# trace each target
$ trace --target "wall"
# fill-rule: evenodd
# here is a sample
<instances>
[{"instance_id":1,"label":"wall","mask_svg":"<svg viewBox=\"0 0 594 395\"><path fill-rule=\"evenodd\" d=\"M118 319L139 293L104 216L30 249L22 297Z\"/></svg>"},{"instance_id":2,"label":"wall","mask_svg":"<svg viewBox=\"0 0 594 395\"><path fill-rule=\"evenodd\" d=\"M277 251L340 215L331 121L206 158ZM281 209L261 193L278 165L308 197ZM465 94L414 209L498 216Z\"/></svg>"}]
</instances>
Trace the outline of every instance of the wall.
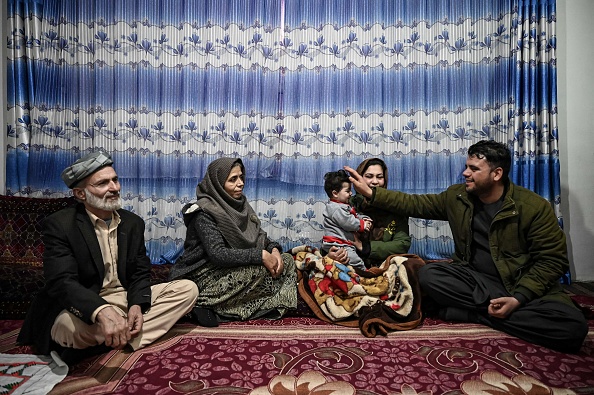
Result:
<instances>
[{"instance_id":1,"label":"wall","mask_svg":"<svg viewBox=\"0 0 594 395\"><path fill-rule=\"evenodd\" d=\"M558 99L561 171L561 207L564 220L564 226L568 241L568 251L573 279L581 281L594 281L594 211L593 207L594 187L594 132L592 128L594 124L594 47L589 39L594 36L594 24L590 23L594 12L594 0L557 0L557 17Z\"/></svg>"}]
</instances>

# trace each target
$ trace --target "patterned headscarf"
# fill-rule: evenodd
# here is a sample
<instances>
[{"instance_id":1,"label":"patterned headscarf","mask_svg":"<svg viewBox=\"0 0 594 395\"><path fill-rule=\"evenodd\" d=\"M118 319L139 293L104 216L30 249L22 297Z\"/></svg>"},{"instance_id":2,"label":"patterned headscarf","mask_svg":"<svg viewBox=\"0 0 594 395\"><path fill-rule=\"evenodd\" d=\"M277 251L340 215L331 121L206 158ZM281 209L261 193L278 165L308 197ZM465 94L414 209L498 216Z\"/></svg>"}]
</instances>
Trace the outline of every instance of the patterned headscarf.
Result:
<instances>
[{"instance_id":1,"label":"patterned headscarf","mask_svg":"<svg viewBox=\"0 0 594 395\"><path fill-rule=\"evenodd\" d=\"M196 188L198 206L214 218L223 236L230 247L242 249L258 247L264 249L267 234L260 229L260 221L244 195L239 199L235 199L228 194L223 187L233 167L239 165L245 175L245 169L241 160L237 158L219 158L210 163L203 179Z\"/></svg>"}]
</instances>

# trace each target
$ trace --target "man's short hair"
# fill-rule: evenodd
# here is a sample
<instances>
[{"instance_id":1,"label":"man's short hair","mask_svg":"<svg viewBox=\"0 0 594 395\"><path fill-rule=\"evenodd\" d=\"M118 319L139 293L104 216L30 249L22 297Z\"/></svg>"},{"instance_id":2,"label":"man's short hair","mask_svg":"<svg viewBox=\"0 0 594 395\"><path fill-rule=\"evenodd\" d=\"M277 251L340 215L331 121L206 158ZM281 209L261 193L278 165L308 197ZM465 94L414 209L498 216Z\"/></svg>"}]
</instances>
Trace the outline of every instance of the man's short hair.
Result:
<instances>
[{"instance_id":1,"label":"man's short hair","mask_svg":"<svg viewBox=\"0 0 594 395\"><path fill-rule=\"evenodd\" d=\"M344 170L340 170L326 173L324 177L324 189L328 197L331 198L333 191L340 191L345 183L351 184L348 173Z\"/></svg>"},{"instance_id":2,"label":"man's short hair","mask_svg":"<svg viewBox=\"0 0 594 395\"><path fill-rule=\"evenodd\" d=\"M482 140L470 146L468 150L468 156L474 156L480 159L485 159L490 166L491 170L501 166L503 173L502 180L506 181L508 178L511 166L511 155L510 151L506 145L492 140Z\"/></svg>"}]
</instances>

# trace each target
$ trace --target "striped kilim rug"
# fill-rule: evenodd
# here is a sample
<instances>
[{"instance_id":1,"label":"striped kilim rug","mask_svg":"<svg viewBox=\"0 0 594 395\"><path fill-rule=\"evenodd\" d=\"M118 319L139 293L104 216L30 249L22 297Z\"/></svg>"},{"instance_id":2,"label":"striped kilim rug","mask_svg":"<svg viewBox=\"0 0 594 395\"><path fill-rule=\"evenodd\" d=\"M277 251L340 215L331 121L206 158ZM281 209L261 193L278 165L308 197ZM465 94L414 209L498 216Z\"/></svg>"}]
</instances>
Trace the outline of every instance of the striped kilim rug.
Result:
<instances>
[{"instance_id":1,"label":"striped kilim rug","mask_svg":"<svg viewBox=\"0 0 594 395\"><path fill-rule=\"evenodd\" d=\"M577 355L564 354L531 344L483 326L472 324L452 324L427 319L422 326L412 331L392 333L386 337L364 338L357 329L327 324L313 318L300 317L271 321L260 320L241 323L226 323L217 328L204 328L186 324L177 324L164 339L147 348L133 353L116 351L88 360L74 367L67 377L52 390L51 394L355 394L363 395L430 394L574 394L594 393L594 321L590 321L592 328L582 349ZM26 348L11 347L18 332L16 328L0 337L0 352L25 352Z\"/></svg>"}]
</instances>

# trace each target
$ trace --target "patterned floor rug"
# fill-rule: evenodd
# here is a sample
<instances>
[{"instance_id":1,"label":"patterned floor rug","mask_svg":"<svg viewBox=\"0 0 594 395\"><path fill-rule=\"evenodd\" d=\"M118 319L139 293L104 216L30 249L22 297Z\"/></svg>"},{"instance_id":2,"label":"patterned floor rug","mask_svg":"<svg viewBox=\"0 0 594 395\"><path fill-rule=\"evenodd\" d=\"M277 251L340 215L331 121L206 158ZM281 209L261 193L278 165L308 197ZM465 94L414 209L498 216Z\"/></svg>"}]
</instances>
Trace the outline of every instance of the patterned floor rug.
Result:
<instances>
[{"instance_id":1,"label":"patterned floor rug","mask_svg":"<svg viewBox=\"0 0 594 395\"><path fill-rule=\"evenodd\" d=\"M393 333L386 337L366 338L356 329L327 324L313 318L300 317L271 321L256 320L244 323L226 323L217 328L205 328L179 323L160 343L133 353L114 351L86 361L74 367L66 378L53 389L51 394L329 394L388 395L445 394L594 394L594 321L590 321L591 331L579 354L564 354L533 345L480 325L444 323L436 320L426 320L422 326L412 331ZM19 322L11 322L0 328L0 352L25 353L27 348L14 346Z\"/></svg>"}]
</instances>

